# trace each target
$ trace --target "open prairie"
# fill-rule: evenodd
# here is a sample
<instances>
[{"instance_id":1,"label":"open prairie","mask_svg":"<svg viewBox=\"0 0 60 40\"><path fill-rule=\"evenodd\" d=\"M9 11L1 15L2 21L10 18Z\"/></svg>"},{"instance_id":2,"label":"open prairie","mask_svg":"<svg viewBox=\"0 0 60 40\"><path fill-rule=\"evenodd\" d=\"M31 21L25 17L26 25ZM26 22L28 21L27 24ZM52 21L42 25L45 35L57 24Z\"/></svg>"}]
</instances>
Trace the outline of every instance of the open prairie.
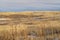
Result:
<instances>
[{"instance_id":1,"label":"open prairie","mask_svg":"<svg viewBox=\"0 0 60 40\"><path fill-rule=\"evenodd\" d=\"M0 40L60 40L60 12L56 11L57 12L47 11L39 11L41 12L37 11L35 12L31 11L33 12L0 12Z\"/></svg>"}]
</instances>

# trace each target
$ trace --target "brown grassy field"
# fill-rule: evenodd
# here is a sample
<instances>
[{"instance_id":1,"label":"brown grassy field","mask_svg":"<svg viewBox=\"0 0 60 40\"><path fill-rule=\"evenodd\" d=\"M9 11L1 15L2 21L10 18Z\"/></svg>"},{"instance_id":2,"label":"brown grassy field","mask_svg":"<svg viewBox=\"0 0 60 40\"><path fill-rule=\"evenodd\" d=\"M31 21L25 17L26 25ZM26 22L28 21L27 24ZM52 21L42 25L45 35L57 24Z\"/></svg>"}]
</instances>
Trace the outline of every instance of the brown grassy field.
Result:
<instances>
[{"instance_id":1,"label":"brown grassy field","mask_svg":"<svg viewBox=\"0 0 60 40\"><path fill-rule=\"evenodd\" d=\"M49 11L39 11L41 12L37 11L35 12L31 11L33 12L0 12L0 40L60 40L60 12L56 11L55 12Z\"/></svg>"}]
</instances>

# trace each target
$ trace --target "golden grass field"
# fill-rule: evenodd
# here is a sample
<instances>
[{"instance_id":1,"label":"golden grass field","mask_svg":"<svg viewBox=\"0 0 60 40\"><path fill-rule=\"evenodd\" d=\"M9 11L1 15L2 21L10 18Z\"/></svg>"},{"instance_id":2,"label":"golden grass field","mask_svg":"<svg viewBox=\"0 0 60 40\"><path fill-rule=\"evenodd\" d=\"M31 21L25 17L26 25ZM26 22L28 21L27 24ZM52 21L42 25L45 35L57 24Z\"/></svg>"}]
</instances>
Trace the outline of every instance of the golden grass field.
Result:
<instances>
[{"instance_id":1,"label":"golden grass field","mask_svg":"<svg viewBox=\"0 0 60 40\"><path fill-rule=\"evenodd\" d=\"M56 11L55 12L51 11L39 11L41 12L37 11L36 12L30 11L32 12L0 12L0 40L60 40L60 12Z\"/></svg>"}]
</instances>

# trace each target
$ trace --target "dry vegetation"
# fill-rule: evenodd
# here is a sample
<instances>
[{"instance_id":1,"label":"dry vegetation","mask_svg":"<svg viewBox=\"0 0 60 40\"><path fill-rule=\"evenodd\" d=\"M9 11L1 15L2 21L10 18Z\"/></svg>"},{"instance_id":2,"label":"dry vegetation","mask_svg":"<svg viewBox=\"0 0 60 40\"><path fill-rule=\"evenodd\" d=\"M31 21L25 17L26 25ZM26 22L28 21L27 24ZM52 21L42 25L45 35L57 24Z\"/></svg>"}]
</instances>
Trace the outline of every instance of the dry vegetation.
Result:
<instances>
[{"instance_id":1,"label":"dry vegetation","mask_svg":"<svg viewBox=\"0 0 60 40\"><path fill-rule=\"evenodd\" d=\"M48 12L42 12L44 11L40 12L36 11L37 12L0 12L0 40L60 40L60 12L52 12L46 11ZM2 19L1 20L1 18L2 18Z\"/></svg>"}]
</instances>

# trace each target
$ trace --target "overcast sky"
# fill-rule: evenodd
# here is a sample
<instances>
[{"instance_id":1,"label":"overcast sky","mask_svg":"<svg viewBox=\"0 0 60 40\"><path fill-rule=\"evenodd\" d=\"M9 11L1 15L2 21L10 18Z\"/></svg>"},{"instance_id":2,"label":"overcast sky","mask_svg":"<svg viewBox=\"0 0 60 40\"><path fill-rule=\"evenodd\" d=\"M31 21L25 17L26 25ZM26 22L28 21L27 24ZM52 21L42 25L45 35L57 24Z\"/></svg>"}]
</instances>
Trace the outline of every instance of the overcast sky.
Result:
<instances>
[{"instance_id":1,"label":"overcast sky","mask_svg":"<svg viewBox=\"0 0 60 40\"><path fill-rule=\"evenodd\" d=\"M44 10L56 10L60 11L60 0L0 0L0 11L31 11Z\"/></svg>"}]
</instances>

